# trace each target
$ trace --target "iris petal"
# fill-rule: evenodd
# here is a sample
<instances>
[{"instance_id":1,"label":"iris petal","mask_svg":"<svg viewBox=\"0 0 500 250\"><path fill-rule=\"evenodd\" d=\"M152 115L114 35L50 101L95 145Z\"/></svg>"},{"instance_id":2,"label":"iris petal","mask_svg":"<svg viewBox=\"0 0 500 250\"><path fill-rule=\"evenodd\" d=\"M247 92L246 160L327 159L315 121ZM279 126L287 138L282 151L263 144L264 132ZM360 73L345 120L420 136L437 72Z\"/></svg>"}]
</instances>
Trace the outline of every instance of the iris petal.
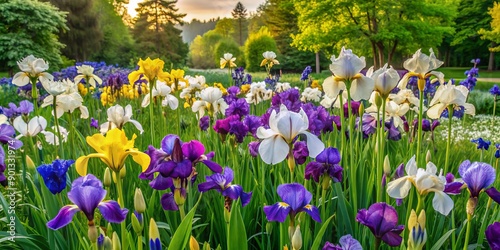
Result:
<instances>
[{"instance_id":1,"label":"iris petal","mask_svg":"<svg viewBox=\"0 0 500 250\"><path fill-rule=\"evenodd\" d=\"M69 224L71 221L73 217L76 212L80 211L80 209L75 205L65 205L67 206L63 206L55 217L47 223L47 227L48 227L54 230L57 230Z\"/></svg>"},{"instance_id":2,"label":"iris petal","mask_svg":"<svg viewBox=\"0 0 500 250\"><path fill-rule=\"evenodd\" d=\"M100 211L102 215L107 221L115 223L120 223L125 219L128 212L128 210L124 208L125 209L121 209L119 204L115 201L106 201L104 202L100 202L98 206L98 208Z\"/></svg>"},{"instance_id":3,"label":"iris petal","mask_svg":"<svg viewBox=\"0 0 500 250\"><path fill-rule=\"evenodd\" d=\"M269 221L277 221L283 223L286 219L291 209L290 205L287 204L283 202L278 202L273 205L269 206L264 206L263 210L265 211L266 216Z\"/></svg>"}]
</instances>

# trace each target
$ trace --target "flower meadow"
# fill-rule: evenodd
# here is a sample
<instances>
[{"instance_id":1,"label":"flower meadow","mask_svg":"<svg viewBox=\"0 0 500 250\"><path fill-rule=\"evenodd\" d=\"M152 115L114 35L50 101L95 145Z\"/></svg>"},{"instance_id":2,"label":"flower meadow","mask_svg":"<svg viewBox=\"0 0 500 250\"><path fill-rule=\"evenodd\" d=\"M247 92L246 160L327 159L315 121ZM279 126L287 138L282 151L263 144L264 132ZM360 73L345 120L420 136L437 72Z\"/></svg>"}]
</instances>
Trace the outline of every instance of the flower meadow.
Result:
<instances>
[{"instance_id":1,"label":"flower meadow","mask_svg":"<svg viewBox=\"0 0 500 250\"><path fill-rule=\"evenodd\" d=\"M330 76L325 79L313 79L311 66L307 66L296 83L281 82L279 75L274 75L273 66L280 64L280 58L272 51L263 52L261 66L267 77L262 81L252 80L252 76L236 65L232 54L221 55L220 66L228 72L218 76L225 81L208 82L204 75L187 75L183 69L167 69L160 59L141 59L134 71L94 62L78 63L59 72L49 72L45 59L29 55L18 62L19 69L12 79L4 79L4 93L15 93L22 101L9 103L0 109L0 189L1 249L362 249L500 249L500 185L497 177L500 141L494 127L499 123L494 116L475 116L475 107L467 100L477 81L479 60L474 60L465 80L456 83L438 71L442 63L431 50L427 54L419 50L404 62L404 72L386 64L380 69L366 68L365 58L344 47L340 53L331 57ZM500 92L496 85L490 92L495 99Z\"/></svg>"}]
</instances>

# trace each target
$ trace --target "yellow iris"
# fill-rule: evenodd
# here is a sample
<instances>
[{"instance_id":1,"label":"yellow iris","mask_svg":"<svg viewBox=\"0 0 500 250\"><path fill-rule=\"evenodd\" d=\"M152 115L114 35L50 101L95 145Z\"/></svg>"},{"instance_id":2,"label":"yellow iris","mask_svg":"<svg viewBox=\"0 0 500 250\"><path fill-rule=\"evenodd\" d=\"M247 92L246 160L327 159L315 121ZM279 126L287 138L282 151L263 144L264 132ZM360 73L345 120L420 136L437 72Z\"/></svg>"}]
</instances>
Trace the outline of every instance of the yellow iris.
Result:
<instances>
[{"instance_id":1,"label":"yellow iris","mask_svg":"<svg viewBox=\"0 0 500 250\"><path fill-rule=\"evenodd\" d=\"M76 170L81 176L85 176L87 173L88 160L94 157L99 158L113 171L118 172L123 168L125 161L128 155L131 155L134 161L142 166L142 171L146 170L150 163L150 157L146 154L134 148L134 142L136 135L134 134L131 140L127 139L125 132L117 128L107 131L106 137L99 133L92 136L88 136L86 140L89 145L97 151L97 153L93 153L86 156L79 157L76 162Z\"/></svg>"},{"instance_id":2,"label":"yellow iris","mask_svg":"<svg viewBox=\"0 0 500 250\"><path fill-rule=\"evenodd\" d=\"M140 59L138 63L139 69L130 73L128 76L129 80L129 83L133 83L138 80L141 75L144 75L148 82L150 82L154 79L164 81L168 81L171 75L167 72L163 72L164 62L160 59L157 58L152 61L149 57L145 60Z\"/></svg>"}]
</instances>

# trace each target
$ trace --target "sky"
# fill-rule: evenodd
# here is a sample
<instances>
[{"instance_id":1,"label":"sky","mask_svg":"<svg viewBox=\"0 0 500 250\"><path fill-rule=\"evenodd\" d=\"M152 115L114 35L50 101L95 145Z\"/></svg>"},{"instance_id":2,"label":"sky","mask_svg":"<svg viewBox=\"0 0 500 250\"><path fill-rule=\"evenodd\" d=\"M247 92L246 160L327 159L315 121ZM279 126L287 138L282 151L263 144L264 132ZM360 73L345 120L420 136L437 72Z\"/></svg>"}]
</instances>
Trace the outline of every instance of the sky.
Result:
<instances>
[{"instance_id":1,"label":"sky","mask_svg":"<svg viewBox=\"0 0 500 250\"><path fill-rule=\"evenodd\" d=\"M266 0L178 0L177 5L176 5L180 13L184 13L188 15L183 20L189 22L194 18L201 20L208 20L212 18L221 17L231 17L231 12L239 1L242 3L247 10L247 13L255 12L258 6ZM131 16L135 16L136 14L135 8L137 7L137 3L144 0L130 0L128 8L128 12Z\"/></svg>"}]
</instances>

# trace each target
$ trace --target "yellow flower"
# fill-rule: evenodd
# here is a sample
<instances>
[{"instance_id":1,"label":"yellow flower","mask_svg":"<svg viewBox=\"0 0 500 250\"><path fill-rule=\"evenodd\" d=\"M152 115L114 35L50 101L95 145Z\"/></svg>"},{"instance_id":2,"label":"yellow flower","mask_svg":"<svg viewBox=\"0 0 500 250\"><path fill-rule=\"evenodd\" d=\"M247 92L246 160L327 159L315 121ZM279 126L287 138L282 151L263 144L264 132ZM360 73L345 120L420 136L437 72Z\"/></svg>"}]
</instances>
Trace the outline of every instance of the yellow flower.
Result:
<instances>
[{"instance_id":1,"label":"yellow flower","mask_svg":"<svg viewBox=\"0 0 500 250\"><path fill-rule=\"evenodd\" d=\"M312 89L313 88L316 88L320 90L322 90L322 86L320 85L318 80L313 80L311 84Z\"/></svg>"},{"instance_id":2,"label":"yellow flower","mask_svg":"<svg viewBox=\"0 0 500 250\"><path fill-rule=\"evenodd\" d=\"M134 142L136 135L134 134L131 140L128 140L124 131L117 128L107 131L106 137L99 133L92 136L88 136L85 141L98 152L94 153L78 158L76 162L76 170L81 176L85 176L87 173L88 160L93 157L99 158L113 171L118 172L123 168L125 161L128 155L131 155L134 161L142 166L142 171L146 170L150 163L150 157L146 154L134 148Z\"/></svg>"},{"instance_id":3,"label":"yellow flower","mask_svg":"<svg viewBox=\"0 0 500 250\"><path fill-rule=\"evenodd\" d=\"M157 59L151 60L149 57L145 60L140 59L138 63L139 69L130 73L128 76L129 80L129 83L133 83L138 80L141 75L142 75L146 78L149 83L154 79L163 81L167 81L170 77L170 74L167 72L163 72L164 63L161 59Z\"/></svg>"},{"instance_id":4,"label":"yellow flower","mask_svg":"<svg viewBox=\"0 0 500 250\"><path fill-rule=\"evenodd\" d=\"M220 83L214 83L214 87L219 88L223 94L223 95L227 95L227 89Z\"/></svg>"},{"instance_id":5,"label":"yellow flower","mask_svg":"<svg viewBox=\"0 0 500 250\"><path fill-rule=\"evenodd\" d=\"M251 85L249 84L245 84L241 86L241 92L242 94L246 94L250 89Z\"/></svg>"},{"instance_id":6,"label":"yellow flower","mask_svg":"<svg viewBox=\"0 0 500 250\"><path fill-rule=\"evenodd\" d=\"M225 53L223 57L224 58L220 58L220 68L223 69L226 65L230 68L235 68L237 65L235 63L236 58L230 53Z\"/></svg>"},{"instance_id":7,"label":"yellow flower","mask_svg":"<svg viewBox=\"0 0 500 250\"><path fill-rule=\"evenodd\" d=\"M415 250L421 250L426 242L427 236L425 227L426 219L425 210L421 210L418 218L416 212L412 209L408 223L409 234L408 243L408 249Z\"/></svg>"}]
</instances>

